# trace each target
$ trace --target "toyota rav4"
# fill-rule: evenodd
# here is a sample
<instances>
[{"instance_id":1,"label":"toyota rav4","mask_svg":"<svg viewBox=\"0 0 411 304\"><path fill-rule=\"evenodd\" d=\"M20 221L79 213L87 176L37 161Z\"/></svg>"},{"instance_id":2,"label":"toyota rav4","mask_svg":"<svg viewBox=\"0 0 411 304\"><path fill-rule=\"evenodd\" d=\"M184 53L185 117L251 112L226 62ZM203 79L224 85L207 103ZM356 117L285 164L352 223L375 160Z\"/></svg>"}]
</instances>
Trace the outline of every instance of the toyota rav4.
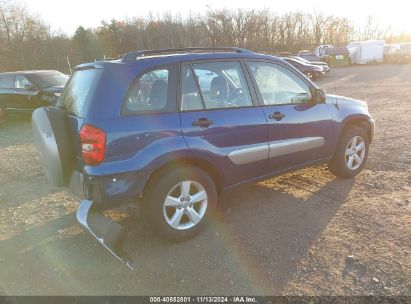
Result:
<instances>
[{"instance_id":1,"label":"toyota rav4","mask_svg":"<svg viewBox=\"0 0 411 304\"><path fill-rule=\"evenodd\" d=\"M46 176L52 185L68 187L81 198L77 219L81 225L118 259L132 268L132 262L123 249L125 229L122 225L103 216L101 210L131 203L138 203L144 220L162 237L178 241L194 236L204 228L218 202L218 197L221 192L242 184L268 178L289 171L325 162L334 175L345 178L354 177L363 170L374 131L374 124L365 102L328 94L287 62L278 58L237 48L188 48L131 52L116 60L87 63L76 67L56 105L37 109L32 116L33 131Z\"/></svg>"}]
</instances>

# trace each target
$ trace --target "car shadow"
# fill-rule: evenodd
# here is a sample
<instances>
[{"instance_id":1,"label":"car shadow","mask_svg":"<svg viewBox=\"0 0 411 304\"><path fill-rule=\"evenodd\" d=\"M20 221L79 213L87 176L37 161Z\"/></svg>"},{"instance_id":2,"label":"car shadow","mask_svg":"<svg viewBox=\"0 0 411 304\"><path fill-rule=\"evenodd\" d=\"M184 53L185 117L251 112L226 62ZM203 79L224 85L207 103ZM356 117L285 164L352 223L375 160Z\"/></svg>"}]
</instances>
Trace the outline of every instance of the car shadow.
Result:
<instances>
[{"instance_id":1,"label":"car shadow","mask_svg":"<svg viewBox=\"0 0 411 304\"><path fill-rule=\"evenodd\" d=\"M35 227L0 242L0 265L2 269L0 276L0 294L103 295L141 295L176 294L180 295L257 294L280 294L286 284L297 272L298 264L347 198L355 180L339 180L328 175L322 176L317 180L310 181L302 174L296 173L252 185L244 185L220 197L221 207L208 228L197 237L178 244L167 242L157 238L143 223L138 214L127 218L125 222L129 228L126 249L135 262L135 271L130 271L109 255L99 244L80 229L75 220L74 214L66 215L41 226Z\"/></svg>"}]
</instances>

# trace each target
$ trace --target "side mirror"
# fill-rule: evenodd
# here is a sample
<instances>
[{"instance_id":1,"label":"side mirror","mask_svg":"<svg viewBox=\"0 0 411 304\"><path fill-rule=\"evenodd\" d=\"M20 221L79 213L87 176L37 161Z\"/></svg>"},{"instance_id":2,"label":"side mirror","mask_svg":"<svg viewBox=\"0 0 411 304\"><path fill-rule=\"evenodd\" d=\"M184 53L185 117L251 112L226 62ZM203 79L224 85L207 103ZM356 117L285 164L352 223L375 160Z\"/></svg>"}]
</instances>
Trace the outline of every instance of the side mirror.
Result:
<instances>
[{"instance_id":1,"label":"side mirror","mask_svg":"<svg viewBox=\"0 0 411 304\"><path fill-rule=\"evenodd\" d=\"M312 102L316 104L323 103L325 103L326 99L326 93L324 89L318 88L319 89L314 89L312 93Z\"/></svg>"}]
</instances>

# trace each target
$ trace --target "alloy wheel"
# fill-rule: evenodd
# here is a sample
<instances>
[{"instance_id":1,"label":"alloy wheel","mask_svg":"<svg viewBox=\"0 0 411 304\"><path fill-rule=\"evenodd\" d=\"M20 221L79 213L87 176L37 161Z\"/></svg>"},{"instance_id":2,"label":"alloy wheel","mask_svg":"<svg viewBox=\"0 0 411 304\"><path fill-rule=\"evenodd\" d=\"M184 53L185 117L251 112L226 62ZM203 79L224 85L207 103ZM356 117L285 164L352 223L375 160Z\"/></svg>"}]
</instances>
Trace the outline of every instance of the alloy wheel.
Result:
<instances>
[{"instance_id":1,"label":"alloy wheel","mask_svg":"<svg viewBox=\"0 0 411 304\"><path fill-rule=\"evenodd\" d=\"M198 182L187 180L188 181L183 181L173 187L166 196L163 206L163 214L166 221L172 228L179 230L187 230L197 225L202 220L205 215L207 207L207 194L205 188Z\"/></svg>"},{"instance_id":2,"label":"alloy wheel","mask_svg":"<svg viewBox=\"0 0 411 304\"><path fill-rule=\"evenodd\" d=\"M364 139L360 136L354 136L348 143L346 147L345 154L345 159L347 167L351 170L355 170L359 168L362 164L364 160L366 149L366 145Z\"/></svg>"}]
</instances>

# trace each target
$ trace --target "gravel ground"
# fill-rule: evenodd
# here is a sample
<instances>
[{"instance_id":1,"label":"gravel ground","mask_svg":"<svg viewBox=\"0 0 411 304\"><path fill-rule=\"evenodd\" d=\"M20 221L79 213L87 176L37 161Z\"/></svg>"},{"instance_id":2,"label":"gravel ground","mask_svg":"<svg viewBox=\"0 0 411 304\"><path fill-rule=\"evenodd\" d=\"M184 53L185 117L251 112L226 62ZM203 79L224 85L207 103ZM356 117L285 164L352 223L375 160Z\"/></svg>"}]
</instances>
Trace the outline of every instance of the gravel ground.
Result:
<instances>
[{"instance_id":1,"label":"gravel ground","mask_svg":"<svg viewBox=\"0 0 411 304\"><path fill-rule=\"evenodd\" d=\"M137 215L125 219L130 225L127 249L136 263L136 270L132 272L117 262L79 228L74 215L78 202L63 190L50 188L43 175L33 144L29 122L24 120L9 123L0 127L0 295L232 295L236 294L275 295L411 295L411 261L410 257L411 201L411 65L377 65L373 66L333 69L331 75L318 82L329 92L366 100L378 124L367 167L357 178L348 180L335 179L324 166L315 167L239 188L223 195L221 213L207 230L196 238L177 245L159 240L143 225Z\"/></svg>"}]
</instances>

